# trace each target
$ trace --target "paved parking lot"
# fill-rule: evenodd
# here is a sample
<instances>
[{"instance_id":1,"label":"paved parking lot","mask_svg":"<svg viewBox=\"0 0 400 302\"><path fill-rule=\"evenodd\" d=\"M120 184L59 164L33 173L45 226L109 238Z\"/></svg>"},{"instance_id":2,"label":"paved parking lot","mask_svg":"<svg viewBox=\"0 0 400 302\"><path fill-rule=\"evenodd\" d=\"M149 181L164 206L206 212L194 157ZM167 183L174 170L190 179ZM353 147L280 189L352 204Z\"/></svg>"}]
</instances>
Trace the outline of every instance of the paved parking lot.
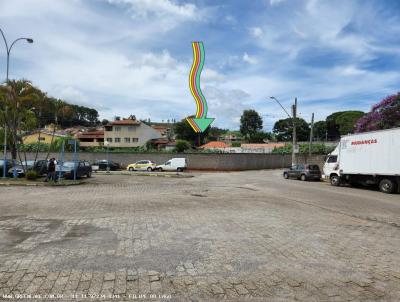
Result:
<instances>
[{"instance_id":1,"label":"paved parking lot","mask_svg":"<svg viewBox=\"0 0 400 302\"><path fill-rule=\"evenodd\" d=\"M0 187L0 300L20 294L57 295L64 300L113 300L126 300L144 298L152 300L177 301L205 301L224 299L241 301L247 298L251 301L397 301L400 296L400 196L383 194L373 190L332 187L325 183L284 180L280 171L251 171L230 173L199 173L193 178L177 178L97 175L87 185L66 187Z\"/></svg>"}]
</instances>

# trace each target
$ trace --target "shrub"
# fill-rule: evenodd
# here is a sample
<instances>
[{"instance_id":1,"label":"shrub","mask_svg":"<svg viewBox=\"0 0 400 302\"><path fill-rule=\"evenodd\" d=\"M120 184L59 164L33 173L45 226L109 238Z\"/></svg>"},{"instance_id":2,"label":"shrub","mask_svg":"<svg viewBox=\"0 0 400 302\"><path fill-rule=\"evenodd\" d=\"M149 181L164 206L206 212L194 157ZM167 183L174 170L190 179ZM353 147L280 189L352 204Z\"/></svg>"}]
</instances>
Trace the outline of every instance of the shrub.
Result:
<instances>
[{"instance_id":1,"label":"shrub","mask_svg":"<svg viewBox=\"0 0 400 302\"><path fill-rule=\"evenodd\" d=\"M175 151L179 153L183 152L191 148L191 146L189 142L185 140L177 140L176 142Z\"/></svg>"},{"instance_id":2,"label":"shrub","mask_svg":"<svg viewBox=\"0 0 400 302\"><path fill-rule=\"evenodd\" d=\"M334 146L330 146L323 144L319 143L316 143L312 144L312 154L327 154L333 151L335 147ZM292 144L285 144L285 146L281 147L275 147L272 152L272 153L285 154L291 154L292 152ZM309 151L309 145L307 144L300 144L299 149L299 153L302 154L307 154Z\"/></svg>"},{"instance_id":3,"label":"shrub","mask_svg":"<svg viewBox=\"0 0 400 302\"><path fill-rule=\"evenodd\" d=\"M26 179L29 180L36 180L39 176L37 172L33 170L30 170L26 172Z\"/></svg>"}]
</instances>

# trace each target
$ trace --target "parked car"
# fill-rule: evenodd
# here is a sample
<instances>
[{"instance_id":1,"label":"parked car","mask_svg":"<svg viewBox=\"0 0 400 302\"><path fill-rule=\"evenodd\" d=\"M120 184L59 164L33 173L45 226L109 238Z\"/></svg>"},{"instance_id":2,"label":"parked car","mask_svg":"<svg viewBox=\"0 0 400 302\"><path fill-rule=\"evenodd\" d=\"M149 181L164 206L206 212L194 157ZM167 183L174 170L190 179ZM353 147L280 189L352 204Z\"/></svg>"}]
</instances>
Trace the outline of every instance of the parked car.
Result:
<instances>
[{"instance_id":1,"label":"parked car","mask_svg":"<svg viewBox=\"0 0 400 302\"><path fill-rule=\"evenodd\" d=\"M3 177L4 169L5 167L6 175L8 171L12 166L13 168L13 164L12 160L6 160L5 164L3 159L1 160L0 161L0 177Z\"/></svg>"},{"instance_id":2,"label":"parked car","mask_svg":"<svg viewBox=\"0 0 400 302\"><path fill-rule=\"evenodd\" d=\"M174 171L183 172L185 168L186 170L187 165L186 160L185 158L173 158L161 165L156 166L156 170L163 171Z\"/></svg>"},{"instance_id":3,"label":"parked car","mask_svg":"<svg viewBox=\"0 0 400 302\"><path fill-rule=\"evenodd\" d=\"M121 164L114 162L110 160L96 160L93 165L100 167L97 169L100 170L107 171L108 169L112 171L119 170L121 169Z\"/></svg>"},{"instance_id":4,"label":"parked car","mask_svg":"<svg viewBox=\"0 0 400 302\"><path fill-rule=\"evenodd\" d=\"M322 176L321 172L318 165L312 164L298 164L293 166L289 169L284 171L282 176L286 179L292 178L293 179L299 179L303 181L310 180L320 180Z\"/></svg>"},{"instance_id":5,"label":"parked car","mask_svg":"<svg viewBox=\"0 0 400 302\"><path fill-rule=\"evenodd\" d=\"M156 165L155 163L149 160L143 160L139 161L135 162L137 163L130 164L127 166L127 170L132 171L138 170L139 171L152 171L155 169Z\"/></svg>"},{"instance_id":6,"label":"parked car","mask_svg":"<svg viewBox=\"0 0 400 302\"><path fill-rule=\"evenodd\" d=\"M56 177L58 178L61 171L61 178L72 179L74 178L74 171L76 166L76 179L85 176L89 178L90 178L92 174L92 170L91 165L88 161L81 160L77 160L79 161L76 161L76 165L74 161L69 161L65 162L61 165L56 165Z\"/></svg>"},{"instance_id":7,"label":"parked car","mask_svg":"<svg viewBox=\"0 0 400 302\"><path fill-rule=\"evenodd\" d=\"M48 161L46 160L39 160L35 161L31 160L33 161L24 161L12 167L8 170L8 176L12 177L14 174L14 170L16 170L17 176L20 177L24 177L26 172L31 170L35 171L38 175L43 175L47 173L47 169Z\"/></svg>"}]
</instances>

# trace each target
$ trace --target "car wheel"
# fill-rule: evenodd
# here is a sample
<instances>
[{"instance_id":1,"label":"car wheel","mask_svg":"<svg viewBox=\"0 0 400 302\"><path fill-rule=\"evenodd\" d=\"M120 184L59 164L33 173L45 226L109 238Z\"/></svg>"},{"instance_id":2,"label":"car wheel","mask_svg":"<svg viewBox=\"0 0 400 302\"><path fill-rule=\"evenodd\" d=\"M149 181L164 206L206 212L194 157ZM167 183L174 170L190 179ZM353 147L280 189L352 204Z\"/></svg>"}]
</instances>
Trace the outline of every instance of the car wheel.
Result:
<instances>
[{"instance_id":1,"label":"car wheel","mask_svg":"<svg viewBox=\"0 0 400 302\"><path fill-rule=\"evenodd\" d=\"M177 168L177 172L183 172L183 168Z\"/></svg>"},{"instance_id":2,"label":"car wheel","mask_svg":"<svg viewBox=\"0 0 400 302\"><path fill-rule=\"evenodd\" d=\"M87 174L87 178L91 178L92 174L92 173L90 170Z\"/></svg>"},{"instance_id":3,"label":"car wheel","mask_svg":"<svg viewBox=\"0 0 400 302\"><path fill-rule=\"evenodd\" d=\"M340 184L340 179L338 175L332 175L330 178L331 185L335 186L339 186Z\"/></svg>"},{"instance_id":4,"label":"car wheel","mask_svg":"<svg viewBox=\"0 0 400 302\"><path fill-rule=\"evenodd\" d=\"M151 172L152 170L151 166L150 168L149 166L147 169L148 172Z\"/></svg>"},{"instance_id":5,"label":"car wheel","mask_svg":"<svg viewBox=\"0 0 400 302\"><path fill-rule=\"evenodd\" d=\"M163 168L161 168L157 169L161 172L163 172Z\"/></svg>"},{"instance_id":6,"label":"car wheel","mask_svg":"<svg viewBox=\"0 0 400 302\"><path fill-rule=\"evenodd\" d=\"M130 166L128 170L132 172L133 171L135 170L131 167Z\"/></svg>"},{"instance_id":7,"label":"car wheel","mask_svg":"<svg viewBox=\"0 0 400 302\"><path fill-rule=\"evenodd\" d=\"M382 179L379 184L379 188L381 192L390 194L395 192L397 188L396 189L396 185L393 180L387 179Z\"/></svg>"},{"instance_id":8,"label":"car wheel","mask_svg":"<svg viewBox=\"0 0 400 302\"><path fill-rule=\"evenodd\" d=\"M307 179L306 175L304 174L303 173L300 177L300 178L302 181L306 181Z\"/></svg>"},{"instance_id":9,"label":"car wheel","mask_svg":"<svg viewBox=\"0 0 400 302\"><path fill-rule=\"evenodd\" d=\"M289 177L288 173L284 173L283 175L284 179L288 179Z\"/></svg>"}]
</instances>

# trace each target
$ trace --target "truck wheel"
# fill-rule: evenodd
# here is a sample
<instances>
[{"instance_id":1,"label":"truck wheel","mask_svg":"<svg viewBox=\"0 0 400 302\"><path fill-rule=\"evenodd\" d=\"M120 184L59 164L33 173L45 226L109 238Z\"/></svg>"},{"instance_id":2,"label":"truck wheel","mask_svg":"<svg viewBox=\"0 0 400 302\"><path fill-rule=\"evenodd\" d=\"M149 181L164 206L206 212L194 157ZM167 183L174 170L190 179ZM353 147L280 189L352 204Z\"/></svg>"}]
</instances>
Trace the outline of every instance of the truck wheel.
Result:
<instances>
[{"instance_id":1,"label":"truck wheel","mask_svg":"<svg viewBox=\"0 0 400 302\"><path fill-rule=\"evenodd\" d=\"M177 168L177 172L183 172L183 168Z\"/></svg>"},{"instance_id":2,"label":"truck wheel","mask_svg":"<svg viewBox=\"0 0 400 302\"><path fill-rule=\"evenodd\" d=\"M340 179L338 175L332 175L330 178L331 185L334 186L339 186L340 184Z\"/></svg>"},{"instance_id":3,"label":"truck wheel","mask_svg":"<svg viewBox=\"0 0 400 302\"><path fill-rule=\"evenodd\" d=\"M306 181L307 179L305 174L302 174L300 177L300 178L302 181Z\"/></svg>"},{"instance_id":4,"label":"truck wheel","mask_svg":"<svg viewBox=\"0 0 400 302\"><path fill-rule=\"evenodd\" d=\"M283 175L284 179L288 179L289 177L288 173L284 173Z\"/></svg>"},{"instance_id":5,"label":"truck wheel","mask_svg":"<svg viewBox=\"0 0 400 302\"><path fill-rule=\"evenodd\" d=\"M87 174L87 178L91 178L92 174L93 173L89 171Z\"/></svg>"},{"instance_id":6,"label":"truck wheel","mask_svg":"<svg viewBox=\"0 0 400 302\"><path fill-rule=\"evenodd\" d=\"M390 194L395 192L397 188L396 189L396 185L393 180L387 179L382 179L379 184L379 188L381 192Z\"/></svg>"}]
</instances>

